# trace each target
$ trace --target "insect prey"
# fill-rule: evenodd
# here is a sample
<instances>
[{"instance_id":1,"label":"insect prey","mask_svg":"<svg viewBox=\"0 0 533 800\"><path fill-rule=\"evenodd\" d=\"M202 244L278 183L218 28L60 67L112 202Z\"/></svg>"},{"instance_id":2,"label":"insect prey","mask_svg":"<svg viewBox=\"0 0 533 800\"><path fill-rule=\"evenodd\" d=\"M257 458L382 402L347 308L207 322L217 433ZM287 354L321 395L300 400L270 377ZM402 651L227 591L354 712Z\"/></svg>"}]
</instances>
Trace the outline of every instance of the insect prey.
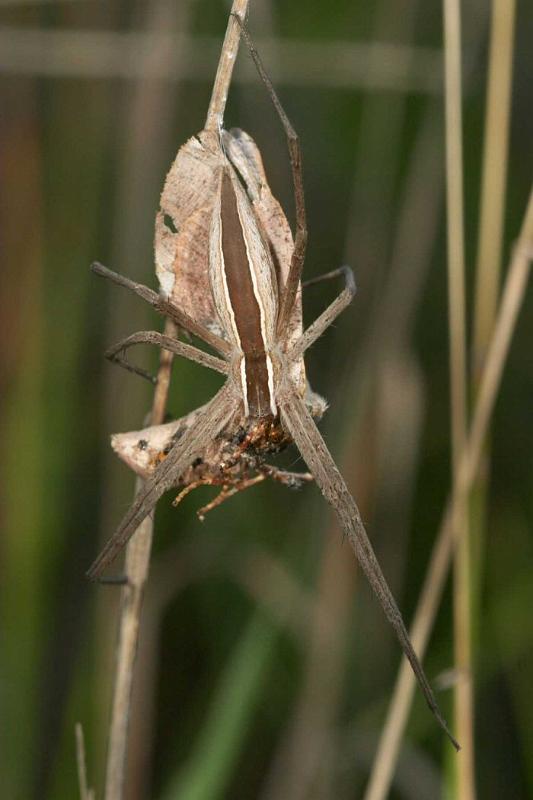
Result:
<instances>
[{"instance_id":1,"label":"insect prey","mask_svg":"<svg viewBox=\"0 0 533 800\"><path fill-rule=\"evenodd\" d=\"M332 507L412 667L430 709L457 749L410 641L404 622L374 553L356 504L315 423L325 410L326 402L311 390L305 378L304 353L350 303L356 290L352 272L347 266L323 277L341 277L345 284L340 294L305 331L302 327L301 280L307 233L299 140L284 111L243 23L239 21L244 38L285 130L291 165L296 213L294 242L283 211L269 190L258 149L244 131L205 130L183 145L167 178L156 224L156 266L162 290L159 294L96 263L92 271L135 292L160 313L215 351L216 355L174 338L154 332L140 332L123 340L109 350L107 356L131 371L147 375L127 360L125 351L139 343L151 343L225 375L225 383L209 402L176 422L114 437L113 446L122 458L147 480L114 533L88 571L89 578L98 579L166 491L174 486L181 489L178 499L199 484L220 485L220 497L200 511L201 515L233 493L269 477L291 486L313 479ZM296 445L310 473L290 473L268 464L268 458L292 443Z\"/></svg>"}]
</instances>

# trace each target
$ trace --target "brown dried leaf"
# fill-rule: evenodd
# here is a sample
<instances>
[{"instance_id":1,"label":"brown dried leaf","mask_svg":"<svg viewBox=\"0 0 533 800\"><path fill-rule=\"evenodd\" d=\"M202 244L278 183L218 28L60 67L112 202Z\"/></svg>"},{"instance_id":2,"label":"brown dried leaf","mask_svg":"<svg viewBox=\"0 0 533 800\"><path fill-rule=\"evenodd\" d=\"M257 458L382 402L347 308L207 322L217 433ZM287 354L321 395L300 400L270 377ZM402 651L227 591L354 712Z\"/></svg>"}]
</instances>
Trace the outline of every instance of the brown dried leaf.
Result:
<instances>
[{"instance_id":1,"label":"brown dried leaf","mask_svg":"<svg viewBox=\"0 0 533 800\"><path fill-rule=\"evenodd\" d=\"M222 161L218 137L211 132L204 131L190 139L181 147L165 181L155 225L155 255L156 271L162 292L194 319L218 334L222 334L213 305L208 274L209 231L219 169Z\"/></svg>"}]
</instances>

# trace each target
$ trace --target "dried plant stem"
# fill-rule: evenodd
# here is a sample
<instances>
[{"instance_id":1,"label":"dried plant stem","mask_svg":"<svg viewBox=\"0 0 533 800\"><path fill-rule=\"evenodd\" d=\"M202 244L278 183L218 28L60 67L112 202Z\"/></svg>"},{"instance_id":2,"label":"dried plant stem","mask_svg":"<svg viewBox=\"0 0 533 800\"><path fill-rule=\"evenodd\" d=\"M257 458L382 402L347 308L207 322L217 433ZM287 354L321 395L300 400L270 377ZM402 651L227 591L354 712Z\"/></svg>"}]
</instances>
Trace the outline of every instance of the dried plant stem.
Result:
<instances>
[{"instance_id":1,"label":"dried plant stem","mask_svg":"<svg viewBox=\"0 0 533 800\"><path fill-rule=\"evenodd\" d=\"M126 550L125 565L125 572L128 582L122 590L121 608L116 659L116 669L106 769L105 800L119 800L123 795L132 685L138 638L139 623L144 587L148 573L153 531L153 516L147 516L130 541ZM164 420L173 356L168 351L162 350L150 417L151 424L160 424ZM168 320L165 326L165 335L175 335L175 324ZM137 480L136 491L142 487L142 481Z\"/></svg>"},{"instance_id":2,"label":"dried plant stem","mask_svg":"<svg viewBox=\"0 0 533 800\"><path fill-rule=\"evenodd\" d=\"M138 528L127 546L125 561L126 586L122 589L121 606L116 661L116 670L106 769L105 800L119 800L123 797L132 687L144 588L148 574L153 532L153 518L150 514ZM230 16L209 109L206 126L217 129L221 125L233 67L239 43L240 29L234 18ZM168 351L162 350L150 417L150 424L160 424L164 419L168 393L172 356ZM234 0L232 11L244 18L249 0ZM165 335L172 336L176 334L175 324L168 319L165 326ZM138 480L136 490L140 489L142 482Z\"/></svg>"},{"instance_id":3,"label":"dried plant stem","mask_svg":"<svg viewBox=\"0 0 533 800\"><path fill-rule=\"evenodd\" d=\"M477 476L487 432L500 384L503 370L517 319L524 297L530 270L530 264L533 251L533 189L529 198L520 234L512 256L494 329L481 377L467 443L461 457L458 481L446 506L433 550L410 633L410 637L418 657L423 658L443 591L453 551L454 539L452 521L453 507L457 501L463 502ZM384 800L388 795L409 711L416 686L408 664L404 661L400 668L385 724L383 729L364 800Z\"/></svg>"},{"instance_id":4,"label":"dried plant stem","mask_svg":"<svg viewBox=\"0 0 533 800\"><path fill-rule=\"evenodd\" d=\"M240 40L241 29L234 16L230 16L219 62L205 125L206 130L218 131L222 125L227 96L231 80ZM234 0L231 11L231 15L236 15L245 21L249 0Z\"/></svg>"},{"instance_id":5,"label":"dried plant stem","mask_svg":"<svg viewBox=\"0 0 533 800\"><path fill-rule=\"evenodd\" d=\"M500 288L505 194L507 171L512 79L513 40L516 0L493 0L488 72L484 146L482 172L479 228L474 306L472 363L470 379L473 399L478 392L480 374L494 325ZM469 504L470 536L472 559L471 581L472 643L475 658L478 610L480 602L487 512L490 445L490 440L486 445L483 459L484 465L470 495Z\"/></svg>"},{"instance_id":6,"label":"dried plant stem","mask_svg":"<svg viewBox=\"0 0 533 800\"><path fill-rule=\"evenodd\" d=\"M443 0L444 24L446 164L447 230L448 256L448 313L450 357L452 460L452 485L457 487L461 456L465 448L467 425L465 294L462 123L462 74L460 0ZM457 541L454 568L454 635L455 665L458 678L454 689L455 733L462 747L461 758L456 761L457 796L465 800L475 800L471 638L470 543L466 497L464 502L454 503L452 523Z\"/></svg>"},{"instance_id":7,"label":"dried plant stem","mask_svg":"<svg viewBox=\"0 0 533 800\"><path fill-rule=\"evenodd\" d=\"M83 728L80 723L76 723L75 727L76 749L76 754L80 800L94 800L94 791L88 787L87 775L85 742Z\"/></svg>"},{"instance_id":8,"label":"dried plant stem","mask_svg":"<svg viewBox=\"0 0 533 800\"><path fill-rule=\"evenodd\" d=\"M476 292L474 312L474 372L479 372L492 332L497 307L501 267L505 192L508 156L508 145L512 76L513 40L516 0L493 0L485 122L485 135L482 176L480 221L476 273Z\"/></svg>"},{"instance_id":9,"label":"dried plant stem","mask_svg":"<svg viewBox=\"0 0 533 800\"><path fill-rule=\"evenodd\" d=\"M466 386L464 270L463 185L461 86L461 45L459 0L444 0L445 44L445 102L447 219L449 312L451 395L452 417L452 445L454 472L456 472L459 457L464 445L466 429Z\"/></svg>"},{"instance_id":10,"label":"dried plant stem","mask_svg":"<svg viewBox=\"0 0 533 800\"><path fill-rule=\"evenodd\" d=\"M492 11L484 134L485 138L482 170L479 229L474 306L472 363L470 379L473 399L479 390L479 378L495 323L500 285L506 187L511 99L515 0L492 0ZM481 587L485 529L487 517L490 443L485 446L482 460L484 464L469 496L469 541L471 557L470 582L470 617L472 624L470 635L471 661L476 659L476 633Z\"/></svg>"}]
</instances>

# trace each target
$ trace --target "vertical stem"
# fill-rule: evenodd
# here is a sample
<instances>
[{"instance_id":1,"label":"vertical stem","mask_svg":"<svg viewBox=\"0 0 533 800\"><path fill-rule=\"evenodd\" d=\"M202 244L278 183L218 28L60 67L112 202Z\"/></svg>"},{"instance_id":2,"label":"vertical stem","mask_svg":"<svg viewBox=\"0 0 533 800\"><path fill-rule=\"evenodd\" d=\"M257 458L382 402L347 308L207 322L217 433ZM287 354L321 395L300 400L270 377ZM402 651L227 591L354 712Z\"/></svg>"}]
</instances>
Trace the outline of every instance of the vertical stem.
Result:
<instances>
[{"instance_id":1,"label":"vertical stem","mask_svg":"<svg viewBox=\"0 0 533 800\"><path fill-rule=\"evenodd\" d=\"M460 462L466 443L466 356L465 323L463 175L461 84L461 33L460 0L444 0L445 100L448 269L452 444L452 484L457 487ZM470 544L468 525L467 503L462 501L453 505L452 524L457 544L454 566L454 638L457 679L454 696L456 736L464 750L457 762L457 797L463 800L475 800L471 643Z\"/></svg>"},{"instance_id":2,"label":"vertical stem","mask_svg":"<svg viewBox=\"0 0 533 800\"><path fill-rule=\"evenodd\" d=\"M233 16L230 16L215 79L205 125L206 130L218 132L222 126L228 91L239 46L241 30L238 23ZM233 0L231 15L237 15L244 20L246 17L249 0Z\"/></svg>"},{"instance_id":3,"label":"vertical stem","mask_svg":"<svg viewBox=\"0 0 533 800\"><path fill-rule=\"evenodd\" d=\"M125 573L129 583L122 589L120 622L117 647L115 680L109 738L109 745L106 769L105 800L120 800L123 795L131 702L131 695L144 587L148 574L153 532L153 516L149 515L141 524L129 542L126 550ZM155 389L150 418L151 424L159 424L164 420L173 355L162 349L157 384ZM168 319L165 325L165 335L175 335L176 331L174 324ZM137 491L142 487L142 481L138 480Z\"/></svg>"},{"instance_id":4,"label":"vertical stem","mask_svg":"<svg viewBox=\"0 0 533 800\"><path fill-rule=\"evenodd\" d=\"M530 263L533 250L533 189L531 190L519 237L509 267L494 329L483 368L466 447L461 456L458 484L454 486L452 496L445 508L426 574L409 635L418 658L423 659L443 592L452 554L453 532L451 524L451 512L459 493L466 497L478 473L483 448L500 386L503 370L530 274ZM404 660L401 665L374 761L364 800L384 800L388 797L406 723L416 687L415 679L408 663Z\"/></svg>"},{"instance_id":5,"label":"vertical stem","mask_svg":"<svg viewBox=\"0 0 533 800\"><path fill-rule=\"evenodd\" d=\"M142 221L148 212L145 190L156 189L156 163L160 144L169 129L174 104L170 86L154 76L177 54L179 62L184 56L170 45L170 36L161 47L146 50L141 58L140 78L125 97L120 172L115 213L112 258L134 270L138 269L147 248L142 232ZM140 551L144 546L149 554L152 533L150 520L146 520L126 550L125 571L130 584L121 591L117 634L107 644L115 648L112 703L106 755L105 796L108 800L119 800L124 796L126 768L129 747L132 689L137 653L137 635L142 603L143 587L148 575L148 555L144 563ZM173 0L155 0L136 15L136 23L149 34L153 34L187 28L190 2L184 0L177 9ZM161 404L166 404L165 371L170 369L170 363L160 365L161 374L157 392L152 398L151 417L156 420L163 415ZM108 322L109 333L115 336L127 321L123 299L118 297L112 319ZM109 670L109 653L105 652L105 663L101 664L97 687L106 686L102 697L100 717L104 715L108 702L108 685L101 670ZM109 476L105 491L103 521L107 529L110 522L108 508L116 486L116 478ZM141 408L139 390L133 383L128 393L129 406L136 410ZM99 613L106 616L99 626L100 634L110 634L109 608L107 604ZM109 402L106 412L108 422L118 422L115 406ZM118 376L110 376L106 382L119 380Z\"/></svg>"},{"instance_id":6,"label":"vertical stem","mask_svg":"<svg viewBox=\"0 0 533 800\"><path fill-rule=\"evenodd\" d=\"M474 307L472 368L470 377L473 399L479 390L479 379L493 331L496 317L500 282L504 223L504 210L508 157L508 146L511 100L515 0L492 0L492 8L485 120L485 133L483 157ZM470 641L475 660L476 632L481 587L488 494L487 480L490 444L484 450L485 467L473 487L469 500L470 545L472 557L470 606L472 625Z\"/></svg>"},{"instance_id":7,"label":"vertical stem","mask_svg":"<svg viewBox=\"0 0 533 800\"><path fill-rule=\"evenodd\" d=\"M148 574L153 532L153 516L149 515L138 528L128 544L125 559L125 572L128 582L122 591L116 662L116 669L106 769L105 800L119 800L123 798L132 688L144 588ZM216 131L221 125L240 36L240 29L237 22L230 16L221 54L205 127ZM160 364L150 417L151 424L160 424L164 418L169 386L172 355L163 349L160 358ZM249 0L234 0L232 13L245 17ZM175 325L168 319L165 326L165 335L176 335ZM137 491L143 483L138 480Z\"/></svg>"},{"instance_id":8,"label":"vertical stem","mask_svg":"<svg viewBox=\"0 0 533 800\"><path fill-rule=\"evenodd\" d=\"M454 468L464 443L466 430L466 387L464 269L463 178L461 87L461 53L459 0L444 0L445 45L446 179L447 214L448 272L450 353L451 399L452 419L452 451Z\"/></svg>"},{"instance_id":9,"label":"vertical stem","mask_svg":"<svg viewBox=\"0 0 533 800\"><path fill-rule=\"evenodd\" d=\"M479 373L492 332L497 309L501 265L506 177L507 177L508 145L512 76L513 38L515 14L515 0L493 0L485 122L485 134L482 175L480 220L476 272L476 292L474 312L474 375Z\"/></svg>"},{"instance_id":10,"label":"vertical stem","mask_svg":"<svg viewBox=\"0 0 533 800\"><path fill-rule=\"evenodd\" d=\"M94 800L94 792L88 787L86 763L86 753L84 735L82 726L80 723L76 723L75 727L76 749L78 775L78 779L80 800Z\"/></svg>"},{"instance_id":11,"label":"vertical stem","mask_svg":"<svg viewBox=\"0 0 533 800\"><path fill-rule=\"evenodd\" d=\"M470 377L473 399L479 390L479 379L494 326L497 308L501 270L505 195L507 172L512 76L514 22L516 5L515 0L492 0L492 12L489 53L481 191L474 306L472 367ZM484 454L484 466L469 499L469 514L472 563L471 585L473 630L472 635L473 659L476 654L477 627L475 622L478 617L483 572L488 496L488 480L490 456L490 439Z\"/></svg>"}]
</instances>

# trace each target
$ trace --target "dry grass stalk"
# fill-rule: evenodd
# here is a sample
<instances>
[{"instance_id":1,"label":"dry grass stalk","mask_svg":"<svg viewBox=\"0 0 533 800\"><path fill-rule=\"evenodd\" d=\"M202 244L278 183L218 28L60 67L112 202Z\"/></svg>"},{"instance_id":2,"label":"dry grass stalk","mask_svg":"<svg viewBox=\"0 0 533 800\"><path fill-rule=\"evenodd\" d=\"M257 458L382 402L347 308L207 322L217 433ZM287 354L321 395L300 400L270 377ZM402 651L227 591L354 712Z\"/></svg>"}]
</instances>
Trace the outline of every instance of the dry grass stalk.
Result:
<instances>
[{"instance_id":1,"label":"dry grass stalk","mask_svg":"<svg viewBox=\"0 0 533 800\"><path fill-rule=\"evenodd\" d=\"M147 37L162 31L168 32L167 46L145 51L139 59L139 77L125 99L122 129L121 159L115 204L112 256L113 263L125 263L131 268L140 263L139 253L144 249L144 222L151 209L147 196L156 185L158 170L157 156L160 143L170 129L175 102L170 87L152 77L172 57L177 65L184 55L171 49L171 30L186 28L190 2L183 2L177 12L171 0L155 0L150 6L135 13L134 18ZM99 599L100 674L96 684L101 695L100 708L100 729L106 722L111 681L113 694L109 739L107 746L106 780L112 780L110 791L117 791L113 783L120 775L117 764L133 763L130 751L131 729L130 710L125 718L122 711L135 701L130 699L134 665L137 659L135 628L130 621L139 611L131 595L121 594L118 631L114 630L115 613L110 614L110 592L102 592ZM109 510L115 502L118 476L111 473L106 479L102 508L102 526L105 531L111 523ZM118 296L114 301L113 314L108 323L108 334L114 339L127 323L127 313L123 299ZM139 408L141 382L127 390L130 408ZM104 397L109 398L114 395L120 376L108 373ZM108 426L114 428L119 422L115 406L106 404ZM109 678L110 664L113 654L115 670ZM128 791L127 785L121 792Z\"/></svg>"},{"instance_id":2,"label":"dry grass stalk","mask_svg":"<svg viewBox=\"0 0 533 800\"><path fill-rule=\"evenodd\" d=\"M463 192L462 99L462 72L460 0L444 0L445 109L448 271L448 315L450 355L452 459L452 484L457 487L461 456L465 448L467 428L467 406L465 304L464 208ZM474 761L473 708L471 649L470 535L466 497L464 502L455 502L452 522L457 543L454 567L454 636L455 666L458 677L454 690L455 732L462 748L461 758L456 761L457 794L464 800L475 800Z\"/></svg>"},{"instance_id":3,"label":"dry grass stalk","mask_svg":"<svg viewBox=\"0 0 533 800\"><path fill-rule=\"evenodd\" d=\"M124 571L128 581L122 590L120 619L116 659L116 667L106 769L105 800L119 800L123 795L131 702L131 694L137 647L140 617L144 588L148 574L153 532L153 517L147 517L140 526L132 538L126 550ZM167 351L161 350L160 364L150 417L154 424L162 422L165 414L172 360L172 355ZM173 323L166 321L165 334L171 336L174 331ZM140 489L141 481L137 481L136 491Z\"/></svg>"},{"instance_id":4,"label":"dry grass stalk","mask_svg":"<svg viewBox=\"0 0 533 800\"><path fill-rule=\"evenodd\" d=\"M471 383L474 397L478 389L478 380L495 322L500 285L508 155L508 144L510 121L515 0L493 0L488 68L487 97L484 129L485 133L481 188L479 234L477 254L473 328L473 346L471 370ZM486 462L470 499L474 502L467 503L470 514L470 539L460 546L470 550L470 585L469 608L471 627L469 639L470 650L474 649L474 628L479 600L479 563L483 561L482 553L486 505L489 499L487 481L488 471ZM469 765L472 784L474 780L473 754ZM470 651L470 664L474 663L475 655ZM489 455L487 446L485 453L485 463Z\"/></svg>"},{"instance_id":5,"label":"dry grass stalk","mask_svg":"<svg viewBox=\"0 0 533 800\"><path fill-rule=\"evenodd\" d=\"M125 572L128 582L122 592L115 680L106 772L105 800L120 800L123 796L132 686L144 587L148 574L153 532L153 519L149 515L139 527L127 547L125 561ZM239 28L233 17L230 17L209 109L207 125L215 125L221 122L239 42ZM151 424L160 424L164 418L168 393L172 355L163 349L160 358L160 364L150 417ZM232 12L245 17L248 0L234 0ZM167 321L164 333L169 336L175 335L174 323Z\"/></svg>"},{"instance_id":6,"label":"dry grass stalk","mask_svg":"<svg viewBox=\"0 0 533 800\"><path fill-rule=\"evenodd\" d=\"M452 513L455 502L463 502L478 474L484 443L499 389L503 370L527 285L533 248L533 189L529 198L520 233L511 260L494 329L482 374L466 447L462 454L457 483L445 508L410 632L411 640L419 658L423 657L443 592L453 551ZM415 689L415 684L408 666L404 661L400 668L385 724L381 736L364 800L385 800L389 791Z\"/></svg>"},{"instance_id":7,"label":"dry grass stalk","mask_svg":"<svg viewBox=\"0 0 533 800\"><path fill-rule=\"evenodd\" d=\"M88 787L87 772L87 763L83 728L80 723L76 723L75 727L76 749L76 753L78 777L80 800L94 800L94 791Z\"/></svg>"},{"instance_id":8,"label":"dry grass stalk","mask_svg":"<svg viewBox=\"0 0 533 800\"><path fill-rule=\"evenodd\" d=\"M474 373L479 372L492 331L497 309L501 268L505 193L507 170L512 77L513 39L515 15L515 0L493 0L491 33L489 55L482 180L479 236L476 271L476 293L474 311Z\"/></svg>"}]
</instances>

